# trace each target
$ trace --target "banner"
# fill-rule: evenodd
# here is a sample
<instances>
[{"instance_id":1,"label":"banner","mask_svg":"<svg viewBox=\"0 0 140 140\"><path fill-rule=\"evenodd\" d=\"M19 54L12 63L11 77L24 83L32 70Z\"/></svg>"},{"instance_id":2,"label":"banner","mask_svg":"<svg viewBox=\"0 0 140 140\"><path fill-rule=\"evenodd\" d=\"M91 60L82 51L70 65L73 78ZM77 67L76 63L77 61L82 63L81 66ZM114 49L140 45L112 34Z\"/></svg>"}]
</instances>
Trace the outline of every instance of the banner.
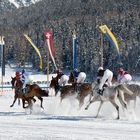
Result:
<instances>
[{"instance_id":1,"label":"banner","mask_svg":"<svg viewBox=\"0 0 140 140\"><path fill-rule=\"evenodd\" d=\"M75 32L73 34L73 69L77 69L77 38Z\"/></svg>"},{"instance_id":2,"label":"banner","mask_svg":"<svg viewBox=\"0 0 140 140\"><path fill-rule=\"evenodd\" d=\"M54 57L54 50L52 36L52 31L50 30L44 33L44 34L47 40L47 44L49 52L55 67L57 70L57 68Z\"/></svg>"},{"instance_id":3,"label":"banner","mask_svg":"<svg viewBox=\"0 0 140 140\"><path fill-rule=\"evenodd\" d=\"M39 66L41 70L42 68L42 58L39 50L28 36L29 35L24 34L25 37L29 42L35 50L39 57L40 61L40 65Z\"/></svg>"},{"instance_id":4,"label":"banner","mask_svg":"<svg viewBox=\"0 0 140 140\"><path fill-rule=\"evenodd\" d=\"M119 47L117 41L115 37L108 27L105 25L103 25L99 27L100 29L103 33L104 34L105 34L112 46L116 49L117 49L118 55L119 53Z\"/></svg>"}]
</instances>

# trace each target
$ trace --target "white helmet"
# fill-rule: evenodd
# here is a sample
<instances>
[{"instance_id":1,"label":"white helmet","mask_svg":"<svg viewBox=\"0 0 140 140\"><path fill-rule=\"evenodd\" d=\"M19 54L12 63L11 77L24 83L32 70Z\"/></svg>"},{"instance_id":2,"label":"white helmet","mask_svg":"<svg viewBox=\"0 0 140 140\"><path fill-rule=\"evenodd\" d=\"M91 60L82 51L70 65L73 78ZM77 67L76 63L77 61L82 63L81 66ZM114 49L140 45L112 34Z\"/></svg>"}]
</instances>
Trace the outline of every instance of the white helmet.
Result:
<instances>
[{"instance_id":1,"label":"white helmet","mask_svg":"<svg viewBox=\"0 0 140 140\"><path fill-rule=\"evenodd\" d=\"M103 67L99 67L98 70L99 72L99 70L103 70Z\"/></svg>"}]
</instances>

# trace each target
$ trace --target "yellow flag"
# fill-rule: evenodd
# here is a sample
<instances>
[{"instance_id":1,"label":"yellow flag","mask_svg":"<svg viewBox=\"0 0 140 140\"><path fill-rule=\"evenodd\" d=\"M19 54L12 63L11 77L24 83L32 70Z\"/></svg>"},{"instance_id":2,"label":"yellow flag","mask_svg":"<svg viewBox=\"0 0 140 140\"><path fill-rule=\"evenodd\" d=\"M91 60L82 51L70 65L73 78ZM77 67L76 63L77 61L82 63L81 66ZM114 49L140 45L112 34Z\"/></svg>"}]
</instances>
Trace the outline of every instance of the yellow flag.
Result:
<instances>
[{"instance_id":1,"label":"yellow flag","mask_svg":"<svg viewBox=\"0 0 140 140\"><path fill-rule=\"evenodd\" d=\"M29 35L24 34L25 37L29 42L35 50L39 57L40 61L40 65L39 66L41 70L42 68L42 58L39 50L28 36Z\"/></svg>"},{"instance_id":2,"label":"yellow flag","mask_svg":"<svg viewBox=\"0 0 140 140\"><path fill-rule=\"evenodd\" d=\"M108 39L113 46L115 49L116 47L118 54L119 52L119 47L117 41L115 37L108 27L105 25L103 25L99 27L100 29L103 33L104 34L105 34Z\"/></svg>"}]
</instances>

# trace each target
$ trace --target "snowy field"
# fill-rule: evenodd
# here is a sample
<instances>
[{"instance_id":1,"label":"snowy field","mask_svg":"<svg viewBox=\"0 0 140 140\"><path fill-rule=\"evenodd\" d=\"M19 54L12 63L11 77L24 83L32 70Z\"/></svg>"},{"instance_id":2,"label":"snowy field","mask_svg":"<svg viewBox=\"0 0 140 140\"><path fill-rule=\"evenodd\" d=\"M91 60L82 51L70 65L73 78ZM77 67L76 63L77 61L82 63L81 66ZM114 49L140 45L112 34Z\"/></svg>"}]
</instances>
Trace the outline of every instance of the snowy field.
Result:
<instances>
[{"instance_id":1,"label":"snowy field","mask_svg":"<svg viewBox=\"0 0 140 140\"><path fill-rule=\"evenodd\" d=\"M106 102L103 106L100 113L99 118L95 118L95 117L99 104L98 102L91 105L88 110L84 110L85 107L89 97L86 98L85 103L83 107L79 111L78 105L78 101L74 97L66 99L60 104L60 100L59 95L56 97L54 97L54 91L50 89L50 96L45 98L43 104L44 110L39 107L40 103L38 100L33 106L33 110L31 115L29 109L23 109L21 105L16 102L14 107L10 108L11 103L12 105L14 95L13 91L4 91L0 97L0 140L140 140L140 99L138 99L137 105L135 111L132 109L133 103L132 101L131 105L125 113L121 110L120 117L122 118L119 120L115 120L116 115L116 111L114 107L110 103ZM14 76L12 70L8 70L9 76Z\"/></svg>"}]
</instances>

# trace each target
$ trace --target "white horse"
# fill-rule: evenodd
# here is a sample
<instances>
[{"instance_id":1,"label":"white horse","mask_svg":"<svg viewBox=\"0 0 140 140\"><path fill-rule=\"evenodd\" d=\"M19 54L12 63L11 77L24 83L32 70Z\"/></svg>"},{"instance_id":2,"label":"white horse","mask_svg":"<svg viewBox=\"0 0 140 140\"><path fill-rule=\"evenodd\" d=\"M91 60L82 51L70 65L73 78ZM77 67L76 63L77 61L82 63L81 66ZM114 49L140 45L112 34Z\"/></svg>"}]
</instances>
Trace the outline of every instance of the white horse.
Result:
<instances>
[{"instance_id":1,"label":"white horse","mask_svg":"<svg viewBox=\"0 0 140 140\"><path fill-rule=\"evenodd\" d=\"M123 84L115 86L108 87L104 89L103 96L101 96L97 93L99 86L100 85L96 84L92 87L94 87L93 90L93 97L90 101L88 105L87 105L85 109L87 110L92 103L96 101L100 101L100 105L98 109L98 111L96 117L98 116L100 110L102 105L104 102L105 101L110 101L112 104L116 109L118 114L117 119L121 118L120 117L119 112L119 107L117 103L117 100L118 98L121 104L124 108L127 108L127 104L124 98L125 98L124 95L125 94L129 94L131 97L133 94L133 92L129 90L125 84Z\"/></svg>"}]
</instances>

